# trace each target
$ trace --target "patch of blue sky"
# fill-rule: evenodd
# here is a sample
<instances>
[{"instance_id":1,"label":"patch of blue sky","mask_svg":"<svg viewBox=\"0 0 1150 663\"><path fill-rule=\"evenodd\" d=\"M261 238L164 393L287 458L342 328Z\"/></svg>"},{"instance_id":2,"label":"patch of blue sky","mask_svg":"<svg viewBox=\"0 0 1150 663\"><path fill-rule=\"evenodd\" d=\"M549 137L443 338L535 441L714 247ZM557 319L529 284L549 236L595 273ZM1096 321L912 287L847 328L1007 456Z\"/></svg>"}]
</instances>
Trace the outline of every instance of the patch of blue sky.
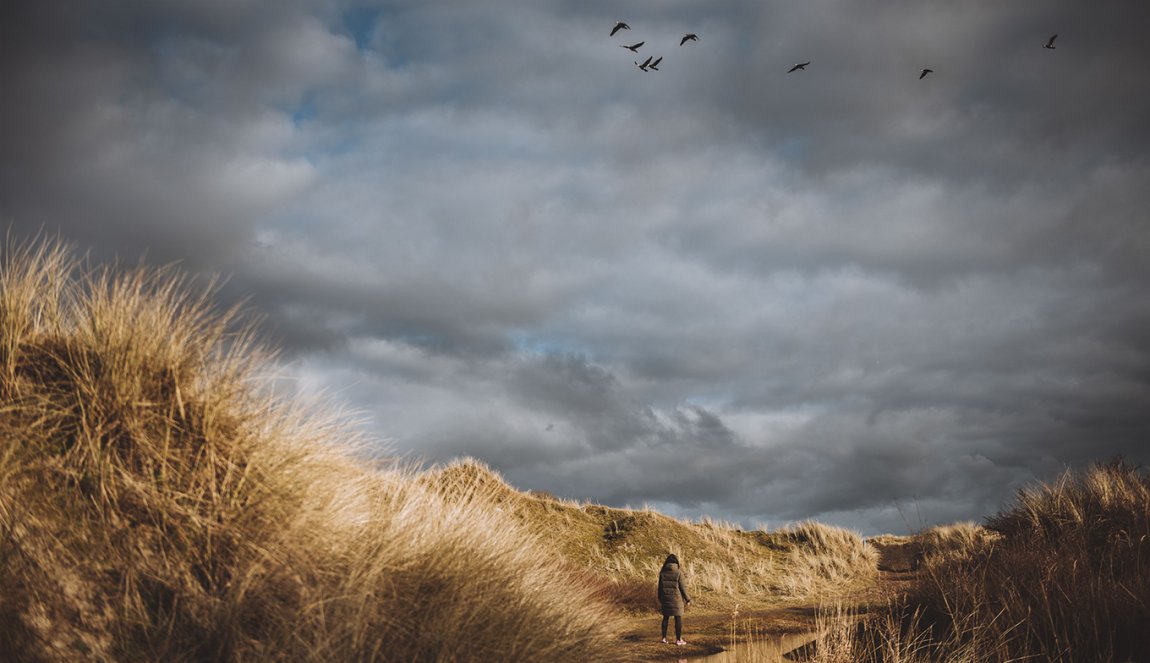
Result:
<instances>
[{"instance_id":1,"label":"patch of blue sky","mask_svg":"<svg viewBox=\"0 0 1150 663\"><path fill-rule=\"evenodd\" d=\"M294 126L299 127L308 122L315 120L318 114L318 110L314 94L309 93L304 95L291 113L291 118Z\"/></svg>"},{"instance_id":2,"label":"patch of blue sky","mask_svg":"<svg viewBox=\"0 0 1150 663\"><path fill-rule=\"evenodd\" d=\"M382 12L379 8L360 6L343 11L340 18L343 26L354 39L357 49L361 51L368 50L371 45L379 18Z\"/></svg>"},{"instance_id":3,"label":"patch of blue sky","mask_svg":"<svg viewBox=\"0 0 1150 663\"><path fill-rule=\"evenodd\" d=\"M306 140L299 141L294 149L289 151L289 156L305 159L314 165L352 153L362 146L363 140L349 127L333 127L328 119L323 116L321 103L317 93L310 91L303 94L295 104L272 105L276 111L288 117L294 129L301 132L311 131Z\"/></svg>"},{"instance_id":4,"label":"patch of blue sky","mask_svg":"<svg viewBox=\"0 0 1150 663\"><path fill-rule=\"evenodd\" d=\"M343 28L352 38L359 53L372 52L381 57L390 68L403 68L409 64L409 54L402 48L391 42L385 29L381 29L388 20L398 24L400 10L392 8L358 6L346 10L340 13L340 22Z\"/></svg>"}]
</instances>

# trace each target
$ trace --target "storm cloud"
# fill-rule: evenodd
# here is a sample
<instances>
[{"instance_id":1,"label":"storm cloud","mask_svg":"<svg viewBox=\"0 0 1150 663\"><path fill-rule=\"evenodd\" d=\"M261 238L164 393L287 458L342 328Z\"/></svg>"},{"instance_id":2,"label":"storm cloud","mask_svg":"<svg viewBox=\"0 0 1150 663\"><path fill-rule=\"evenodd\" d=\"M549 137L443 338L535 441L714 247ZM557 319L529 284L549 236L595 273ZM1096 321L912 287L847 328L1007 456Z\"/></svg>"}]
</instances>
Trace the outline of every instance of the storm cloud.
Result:
<instances>
[{"instance_id":1,"label":"storm cloud","mask_svg":"<svg viewBox=\"0 0 1150 663\"><path fill-rule=\"evenodd\" d=\"M17 0L0 6L0 217L14 238L56 233L100 259L179 261L192 271L227 274L226 298L248 297L284 350L284 372L363 411L381 451L433 463L465 454L486 460L517 486L617 505L649 504L678 516L773 524L812 517L874 533L988 515L1025 483L1119 454L1146 463L1150 411L1150 89L1144 84L1150 5L1125 0L1090 6L1071 0L712 2L609 3L319 0L40 2ZM659 72L641 72L631 62L662 55ZM619 18L633 30L607 36ZM641 41L639 54L617 47ZM1057 49L1041 48L1057 32Z\"/></svg>"}]
</instances>

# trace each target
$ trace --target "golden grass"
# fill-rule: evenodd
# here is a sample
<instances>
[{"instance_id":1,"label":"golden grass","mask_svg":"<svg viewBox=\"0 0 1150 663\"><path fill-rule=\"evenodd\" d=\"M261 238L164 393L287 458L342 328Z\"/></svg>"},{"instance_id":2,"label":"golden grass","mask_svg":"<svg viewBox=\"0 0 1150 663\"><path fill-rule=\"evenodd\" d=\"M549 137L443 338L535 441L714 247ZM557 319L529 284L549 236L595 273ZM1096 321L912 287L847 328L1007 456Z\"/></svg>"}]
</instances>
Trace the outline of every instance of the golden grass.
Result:
<instances>
[{"instance_id":1,"label":"golden grass","mask_svg":"<svg viewBox=\"0 0 1150 663\"><path fill-rule=\"evenodd\" d=\"M275 390L274 355L256 341L255 328L239 310L216 310L210 285L201 287L172 269L92 269L56 243L5 246L0 268L0 651L18 661L140 660L441 661L618 661L616 610L649 611L655 608L655 578L666 553L679 554L695 607L717 610L835 594L873 580L875 552L854 532L807 522L777 531L744 531L729 522L682 522L649 509L617 509L515 490L481 462L465 459L420 474L392 463L367 464L355 454L362 444L345 418L329 405Z\"/></svg>"},{"instance_id":2,"label":"golden grass","mask_svg":"<svg viewBox=\"0 0 1150 663\"><path fill-rule=\"evenodd\" d=\"M34 661L142 660L445 661L616 661L610 608L498 503L503 496L480 480L458 482L451 500L412 473L394 466L370 466L352 457L358 441L338 412L273 391L269 355L237 312L213 310L210 288L199 288L170 269L101 270L88 268L55 243L6 247L0 270L0 648L10 659Z\"/></svg>"},{"instance_id":3,"label":"golden grass","mask_svg":"<svg viewBox=\"0 0 1150 663\"><path fill-rule=\"evenodd\" d=\"M1138 469L1120 461L1096 465L1082 473L1066 473L1056 481L1020 491L1015 505L988 520L988 529L1001 536L949 554L926 559L919 597L927 606L942 615L962 642L985 641L995 642L994 660L1016 660L1022 657L1059 661L1144 660L1150 653L1150 527L1150 479Z\"/></svg>"},{"instance_id":4,"label":"golden grass","mask_svg":"<svg viewBox=\"0 0 1150 663\"><path fill-rule=\"evenodd\" d=\"M784 573L779 579L783 593L790 596L806 597L829 593L845 594L854 586L868 583L874 579L878 558L875 548L865 542L856 532L811 521L805 521L792 527L781 530L777 535L791 545L789 562Z\"/></svg>"},{"instance_id":5,"label":"golden grass","mask_svg":"<svg viewBox=\"0 0 1150 663\"><path fill-rule=\"evenodd\" d=\"M815 661L871 661L914 663L939 660L965 662L1057 661L1064 663L1150 660L1150 518L1150 477L1122 460L1094 466L1082 473L1068 472L1055 481L1021 490L1014 505L989 519L985 528L970 523L934 528L909 541L888 539L882 545L918 545L921 570L910 593L865 616L858 614L822 624Z\"/></svg>"},{"instance_id":6,"label":"golden grass","mask_svg":"<svg viewBox=\"0 0 1150 663\"><path fill-rule=\"evenodd\" d=\"M999 533L972 522L968 521L946 525L936 526L925 531L915 537L923 557L941 555L965 555L971 551L981 549L1002 538Z\"/></svg>"},{"instance_id":7,"label":"golden grass","mask_svg":"<svg viewBox=\"0 0 1150 663\"><path fill-rule=\"evenodd\" d=\"M1001 535L973 522L968 521L945 525L936 526L913 535L906 536L884 535L873 537L867 540L882 551L880 570L900 572L909 572L921 569L927 557L940 557L961 556L991 543L1001 537Z\"/></svg>"},{"instance_id":8,"label":"golden grass","mask_svg":"<svg viewBox=\"0 0 1150 663\"><path fill-rule=\"evenodd\" d=\"M623 509L558 500L551 496L517 491L480 461L463 459L426 473L422 479L451 499L465 499L455 485L472 482L489 487L495 503L513 515L523 527L546 539L550 547L612 603L632 611L656 610L655 580L666 554L675 553L680 559L695 608L725 610L736 604L752 606L838 593L862 586L873 580L876 572L876 553L857 533L809 521L774 531L742 531L737 525L707 519L697 522L684 522L648 509Z\"/></svg>"}]
</instances>

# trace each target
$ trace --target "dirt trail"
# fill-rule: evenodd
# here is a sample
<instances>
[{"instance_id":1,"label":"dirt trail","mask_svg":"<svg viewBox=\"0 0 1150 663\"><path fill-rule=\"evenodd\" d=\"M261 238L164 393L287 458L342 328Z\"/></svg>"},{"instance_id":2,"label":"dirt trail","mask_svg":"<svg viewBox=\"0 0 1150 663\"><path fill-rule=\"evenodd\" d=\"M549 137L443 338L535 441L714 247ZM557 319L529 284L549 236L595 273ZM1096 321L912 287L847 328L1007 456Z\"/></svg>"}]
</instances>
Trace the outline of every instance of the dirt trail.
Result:
<instances>
[{"instance_id":1,"label":"dirt trail","mask_svg":"<svg viewBox=\"0 0 1150 663\"><path fill-rule=\"evenodd\" d=\"M623 651L626 660L645 661L675 660L697 658L721 652L733 642L746 642L748 633L753 633L759 638L767 638L781 635L808 632L813 629L817 609L815 605L796 604L736 613L711 611L692 608L687 610L683 619L684 638L688 644L684 646L660 643L661 616L657 612L631 617L623 639ZM673 641L673 620L669 629L669 639Z\"/></svg>"},{"instance_id":2,"label":"dirt trail","mask_svg":"<svg viewBox=\"0 0 1150 663\"><path fill-rule=\"evenodd\" d=\"M842 604L857 607L865 611L868 606L884 603L887 598L904 590L914 578L916 565L915 552L908 544L906 537L886 537L871 542L879 552L878 572L873 583L840 596L825 596L807 601L780 602L776 605L764 605L751 610L708 610L706 606L698 607L696 600L687 610L683 619L685 646L660 643L661 616L655 611L630 617L621 642L621 659L635 661L653 661L695 659L725 651L732 643L745 642L750 638L763 639L814 631L820 605ZM668 631L673 642L673 620Z\"/></svg>"},{"instance_id":3,"label":"dirt trail","mask_svg":"<svg viewBox=\"0 0 1150 663\"><path fill-rule=\"evenodd\" d=\"M888 598L895 594L905 592L917 576L921 554L920 545L911 543L910 537L899 537L887 536L870 542L877 549L879 556L877 567L879 572L876 578L876 588L881 598Z\"/></svg>"}]
</instances>

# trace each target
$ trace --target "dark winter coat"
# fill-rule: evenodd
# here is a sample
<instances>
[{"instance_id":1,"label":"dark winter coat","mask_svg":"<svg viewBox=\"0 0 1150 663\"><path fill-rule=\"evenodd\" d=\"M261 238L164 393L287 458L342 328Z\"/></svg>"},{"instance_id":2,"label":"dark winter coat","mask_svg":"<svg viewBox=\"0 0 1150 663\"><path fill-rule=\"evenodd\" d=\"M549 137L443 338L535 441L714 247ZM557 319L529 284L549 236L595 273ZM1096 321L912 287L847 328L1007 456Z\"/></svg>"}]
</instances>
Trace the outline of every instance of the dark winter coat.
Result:
<instances>
[{"instance_id":1,"label":"dark winter coat","mask_svg":"<svg viewBox=\"0 0 1150 663\"><path fill-rule=\"evenodd\" d=\"M659 574L658 595L663 615L674 616L682 616L685 603L691 601L683 584L679 565L674 563L664 564Z\"/></svg>"}]
</instances>

